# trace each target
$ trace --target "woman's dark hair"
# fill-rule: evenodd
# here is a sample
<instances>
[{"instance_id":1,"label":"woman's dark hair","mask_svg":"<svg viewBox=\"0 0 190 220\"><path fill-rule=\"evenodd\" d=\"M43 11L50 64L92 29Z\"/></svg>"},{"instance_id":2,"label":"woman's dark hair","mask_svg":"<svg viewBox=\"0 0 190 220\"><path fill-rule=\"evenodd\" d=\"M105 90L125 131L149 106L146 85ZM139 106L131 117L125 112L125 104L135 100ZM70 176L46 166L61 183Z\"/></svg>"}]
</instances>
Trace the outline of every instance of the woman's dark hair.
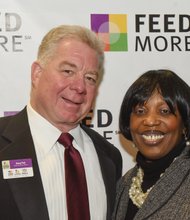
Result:
<instances>
[{"instance_id":1,"label":"woman's dark hair","mask_svg":"<svg viewBox=\"0 0 190 220\"><path fill-rule=\"evenodd\" d=\"M130 129L130 116L132 111L137 104L142 104L150 98L153 92L157 89L169 107L172 113L175 114L177 108L179 112L186 130L186 136L189 140L190 136L190 88L187 83L178 76L178 75L171 71L166 69L162 69L158 70L151 70L146 72L139 77L129 88L124 96L120 111L119 122L120 131L128 140L132 140Z\"/></svg>"}]
</instances>

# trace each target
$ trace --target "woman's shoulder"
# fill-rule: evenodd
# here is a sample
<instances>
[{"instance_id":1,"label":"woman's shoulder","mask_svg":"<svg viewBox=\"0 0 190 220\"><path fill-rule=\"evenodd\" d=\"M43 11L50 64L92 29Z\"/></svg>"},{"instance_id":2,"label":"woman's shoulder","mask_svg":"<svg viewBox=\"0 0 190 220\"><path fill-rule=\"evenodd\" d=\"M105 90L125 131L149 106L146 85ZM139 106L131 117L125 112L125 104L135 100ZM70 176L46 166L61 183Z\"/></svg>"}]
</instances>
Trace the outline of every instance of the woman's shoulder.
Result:
<instances>
[{"instance_id":1,"label":"woman's shoulder","mask_svg":"<svg viewBox=\"0 0 190 220\"><path fill-rule=\"evenodd\" d=\"M133 177L134 176L136 175L137 170L137 166L134 166L134 167L128 170L120 179L117 184L117 188L121 188L125 187L130 184Z\"/></svg>"}]
</instances>

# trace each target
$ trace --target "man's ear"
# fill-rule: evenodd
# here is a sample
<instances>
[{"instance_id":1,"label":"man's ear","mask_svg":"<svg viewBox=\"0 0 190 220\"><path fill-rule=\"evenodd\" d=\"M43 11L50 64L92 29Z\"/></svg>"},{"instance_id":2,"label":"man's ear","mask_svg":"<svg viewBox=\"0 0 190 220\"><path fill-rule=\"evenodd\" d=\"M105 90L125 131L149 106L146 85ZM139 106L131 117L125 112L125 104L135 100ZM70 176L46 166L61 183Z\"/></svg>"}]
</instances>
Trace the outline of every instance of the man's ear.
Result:
<instances>
[{"instance_id":1,"label":"man's ear","mask_svg":"<svg viewBox=\"0 0 190 220\"><path fill-rule=\"evenodd\" d=\"M41 65L37 62L33 62L32 66L31 67L31 78L32 86L35 87L35 85L39 84L38 83L42 73L42 69Z\"/></svg>"}]
</instances>

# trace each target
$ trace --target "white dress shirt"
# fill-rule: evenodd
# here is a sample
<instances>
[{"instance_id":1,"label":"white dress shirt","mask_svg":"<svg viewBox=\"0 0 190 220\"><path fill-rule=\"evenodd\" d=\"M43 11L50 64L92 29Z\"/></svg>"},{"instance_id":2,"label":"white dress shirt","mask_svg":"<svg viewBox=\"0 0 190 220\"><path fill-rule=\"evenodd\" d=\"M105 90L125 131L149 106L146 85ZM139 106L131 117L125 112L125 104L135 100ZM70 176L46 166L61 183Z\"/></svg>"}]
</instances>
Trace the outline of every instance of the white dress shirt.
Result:
<instances>
[{"instance_id":1,"label":"white dress shirt","mask_svg":"<svg viewBox=\"0 0 190 220\"><path fill-rule=\"evenodd\" d=\"M48 209L50 220L68 220L67 214L65 182L64 159L64 152L65 148L60 144L57 141L61 133L58 129L40 115L28 104L27 107L27 111L29 123L30 128L33 139L39 167L43 185ZM103 180L98 158L96 151L90 137L84 132L85 131L78 126L69 132L74 138L73 143L74 147L79 151L83 160L86 175L88 190L89 201L91 220L106 220L107 204L105 186Z\"/></svg>"}]
</instances>

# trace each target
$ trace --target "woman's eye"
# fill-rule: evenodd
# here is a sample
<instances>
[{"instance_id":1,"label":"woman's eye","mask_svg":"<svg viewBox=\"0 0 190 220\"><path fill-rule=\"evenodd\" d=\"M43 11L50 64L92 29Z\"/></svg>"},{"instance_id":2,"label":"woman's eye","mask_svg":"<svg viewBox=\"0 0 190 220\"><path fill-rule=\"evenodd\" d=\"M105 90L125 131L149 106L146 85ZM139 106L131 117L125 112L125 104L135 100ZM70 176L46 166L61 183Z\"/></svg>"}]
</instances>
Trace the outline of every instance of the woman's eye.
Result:
<instances>
[{"instance_id":1,"label":"woman's eye","mask_svg":"<svg viewBox=\"0 0 190 220\"><path fill-rule=\"evenodd\" d=\"M135 114L140 115L144 114L145 113L145 109L143 108L135 108L134 111Z\"/></svg>"},{"instance_id":2,"label":"woman's eye","mask_svg":"<svg viewBox=\"0 0 190 220\"><path fill-rule=\"evenodd\" d=\"M167 114L171 114L171 113L170 109L166 108L162 109L161 108L161 113L167 115Z\"/></svg>"}]
</instances>

